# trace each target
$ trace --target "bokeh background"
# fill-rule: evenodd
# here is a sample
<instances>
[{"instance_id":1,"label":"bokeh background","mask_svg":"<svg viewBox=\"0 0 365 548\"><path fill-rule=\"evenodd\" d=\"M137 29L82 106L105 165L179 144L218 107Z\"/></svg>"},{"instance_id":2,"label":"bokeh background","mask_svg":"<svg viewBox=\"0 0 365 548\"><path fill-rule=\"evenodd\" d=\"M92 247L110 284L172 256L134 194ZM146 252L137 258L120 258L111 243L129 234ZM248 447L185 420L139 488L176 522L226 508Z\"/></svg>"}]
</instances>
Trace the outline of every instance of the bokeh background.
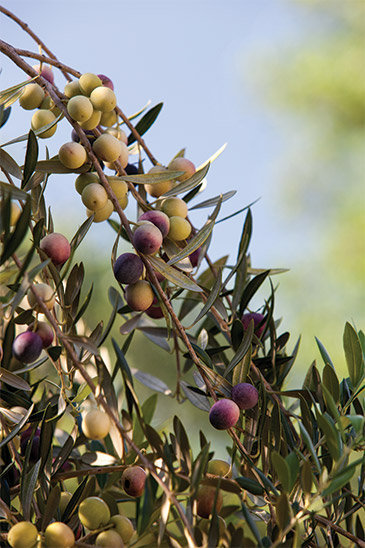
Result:
<instances>
[{"instance_id":1,"label":"bokeh background","mask_svg":"<svg viewBox=\"0 0 365 548\"><path fill-rule=\"evenodd\" d=\"M360 328L365 324L365 149L364 132L365 110L365 2L361 0L306 1L302 0L179 1L65 1L61 2L8 0L1 3L22 18L64 63L84 72L105 73L112 78L121 108L128 116L151 100L151 106L163 100L164 107L157 121L144 138L159 161L165 164L184 146L188 157L198 166L227 141L226 151L211 165L204 199L235 188L238 194L222 206L222 217L260 198L253 208L254 232L250 248L252 265L259 268L283 267L291 270L274 278L277 289L275 319L282 318L280 330L291 332L289 351L301 334L301 351L288 383L292 386L299 384L313 359L320 361L315 335L325 344L340 374L346 373L341 341L345 320ZM110 251L116 235L106 223L94 225L77 258L87 263L88 282L95 281L94 300L87 319L93 324L110 313L106 289L114 283L110 267ZM85 218L84 207L74 189L74 176L52 175L47 193L57 230L71 237ZM176 379L173 358L152 346L142 335L130 351L131 366L160 375L172 388ZM214 260L228 253L234 263L243 220L243 213L217 226L209 253ZM36 50L33 42L16 24L0 14L1 38L18 47ZM14 105L11 120L1 131L1 143L28 131L31 114ZM2 55L0 85L2 90L24 79L20 70ZM53 156L63 142L70 140L70 129L63 123L50 141L41 145L42 156L47 144ZM208 210L199 210L190 216L198 227L204 223ZM22 164L24 146L9 146L9 150ZM268 284L256 304L259 308L270 292ZM135 207L131 204L127 210L129 218L135 220ZM64 77L55 71L57 84L63 89ZM152 393L149 389L140 387L143 397ZM145 159L145 169L152 167Z\"/></svg>"}]
</instances>

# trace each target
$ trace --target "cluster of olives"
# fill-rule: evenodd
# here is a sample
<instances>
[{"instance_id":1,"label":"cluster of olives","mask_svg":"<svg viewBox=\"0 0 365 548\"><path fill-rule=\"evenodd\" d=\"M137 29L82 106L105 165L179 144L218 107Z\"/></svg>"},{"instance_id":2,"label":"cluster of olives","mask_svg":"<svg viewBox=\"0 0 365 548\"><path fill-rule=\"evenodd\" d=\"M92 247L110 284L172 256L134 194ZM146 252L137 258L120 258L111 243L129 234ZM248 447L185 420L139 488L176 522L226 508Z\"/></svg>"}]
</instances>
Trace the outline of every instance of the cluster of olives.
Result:
<instances>
[{"instance_id":1,"label":"cluster of olives","mask_svg":"<svg viewBox=\"0 0 365 548\"><path fill-rule=\"evenodd\" d=\"M111 516L110 509L104 500L96 496L92 496L84 499L80 504L78 510L78 517L81 525L88 531L92 532L105 527L109 527L107 529L98 533L95 539L95 546L110 548L122 548L128 544L132 537L135 531L133 524L130 519L123 515L119 514ZM38 540L42 539L42 546L49 548L70 548L74 546L76 540L74 531L65 523L60 521L54 521L47 526L43 533L39 534L37 527L29 521L21 521L11 527L8 534L8 542L12 548L33 548L36 544ZM62 514L70 500L72 496L71 492L65 491L61 493L59 505L59 510ZM77 530L77 536L80 536L80 530Z\"/></svg>"},{"instance_id":2,"label":"cluster of olives","mask_svg":"<svg viewBox=\"0 0 365 548\"><path fill-rule=\"evenodd\" d=\"M83 500L79 506L78 511L78 516L81 524L89 531L94 531L104 527L113 526L97 534L95 541L95 546L104 547L109 547L121 548L125 545L128 544L134 533L134 527L131 521L125 516L118 514L111 516L110 510L107 504L102 498L95 496L91 496Z\"/></svg>"},{"instance_id":3,"label":"cluster of olives","mask_svg":"<svg viewBox=\"0 0 365 548\"><path fill-rule=\"evenodd\" d=\"M221 399L214 403L209 412L209 419L213 427L220 430L228 429L236 424L240 415L240 410L247 410L255 407L258 402L259 395L256 387L249 383L243 382L232 387L231 394L231 399L227 398ZM242 314L242 325L245 332L253 320L254 326L254 333L259 339L265 330L265 318L263 314L255 312L250 312Z\"/></svg>"},{"instance_id":4,"label":"cluster of olives","mask_svg":"<svg viewBox=\"0 0 365 548\"><path fill-rule=\"evenodd\" d=\"M190 236L192 228L187 218L188 208L186 203L182 199L175 197L163 199L160 205L160 209L152 209L144 213L139 217L134 230L132 243L135 249L144 255L153 255L160 251L165 238L181 244ZM153 290L149 281L142 278L144 271L144 266L140 257L134 253L124 253L118 257L113 266L114 276L119 283L126 285L125 292L126 302L133 311L145 311L154 318L162 317ZM162 280L163 276L157 274L158 279Z\"/></svg>"},{"instance_id":5,"label":"cluster of olives","mask_svg":"<svg viewBox=\"0 0 365 548\"><path fill-rule=\"evenodd\" d=\"M38 130L55 122L56 118L60 113L60 111L49 96L38 83L32 82L25 86L19 99L19 103L22 108L26 110L35 110L31 120L31 126L33 130ZM54 83L54 77L51 67L43 66L41 71L40 66L36 64L33 68L52 84ZM57 128L57 124L56 124L37 135L44 140L51 137L55 134Z\"/></svg>"},{"instance_id":6,"label":"cluster of olives","mask_svg":"<svg viewBox=\"0 0 365 548\"><path fill-rule=\"evenodd\" d=\"M227 398L223 398L215 402L212 406L209 413L209 420L213 427L219 430L224 430L233 427L238 421L240 414L240 410L247 410L252 408L258 403L258 391L255 386L249 383L243 382L232 387L231 394L231 399Z\"/></svg>"},{"instance_id":7,"label":"cluster of olives","mask_svg":"<svg viewBox=\"0 0 365 548\"><path fill-rule=\"evenodd\" d=\"M94 222L101 222L108 219L114 210L113 204L109 198L105 189L96 173L90 172L78 175L75 181L75 186L76 190L81 196L82 201L86 208L87 216L94 215ZM108 181L122 209L126 208L128 204L128 187L126 182L117 177L107 176Z\"/></svg>"},{"instance_id":8,"label":"cluster of olives","mask_svg":"<svg viewBox=\"0 0 365 548\"><path fill-rule=\"evenodd\" d=\"M35 322L31 323L26 330L15 337L12 347L12 352L15 358L24 363L32 363L39 357L43 349L47 348L52 344L54 337L54 333L52 328L47 322L38 320L38 317ZM53 263L56 267L60 267L69 259L71 252L71 247L66 237L59 233L50 233L41 240L40 245L40 249ZM34 286L37 294L49 311L52 310L55 304L55 291L48 283L38 283ZM33 292L30 288L27 293L27 299L30 307L34 309L37 313L42 312Z\"/></svg>"}]
</instances>

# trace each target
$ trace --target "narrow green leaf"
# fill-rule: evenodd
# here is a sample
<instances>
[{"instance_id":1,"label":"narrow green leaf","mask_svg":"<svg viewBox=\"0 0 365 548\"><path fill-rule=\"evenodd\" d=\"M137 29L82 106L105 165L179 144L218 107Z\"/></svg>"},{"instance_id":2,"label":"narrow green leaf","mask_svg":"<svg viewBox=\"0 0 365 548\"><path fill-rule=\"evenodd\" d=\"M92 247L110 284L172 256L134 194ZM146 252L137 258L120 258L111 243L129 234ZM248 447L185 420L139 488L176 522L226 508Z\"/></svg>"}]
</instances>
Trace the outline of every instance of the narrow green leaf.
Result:
<instances>
[{"instance_id":1,"label":"narrow green leaf","mask_svg":"<svg viewBox=\"0 0 365 548\"><path fill-rule=\"evenodd\" d=\"M231 390L232 386L225 378L217 373L212 369L201 362L200 366L210 381L214 389L215 390L220 392L224 397L231 398Z\"/></svg>"},{"instance_id":2,"label":"narrow green leaf","mask_svg":"<svg viewBox=\"0 0 365 548\"><path fill-rule=\"evenodd\" d=\"M67 505L61 517L62 521L66 523L74 512L77 507L86 496L86 485L88 481L88 476L86 476L78 486Z\"/></svg>"},{"instance_id":3,"label":"narrow green leaf","mask_svg":"<svg viewBox=\"0 0 365 548\"><path fill-rule=\"evenodd\" d=\"M171 503L170 499L164 494L161 506L160 515L159 525L159 529L157 545L160 546L165 533L166 527L167 524L170 511Z\"/></svg>"},{"instance_id":4,"label":"narrow green leaf","mask_svg":"<svg viewBox=\"0 0 365 548\"><path fill-rule=\"evenodd\" d=\"M151 103L151 100L148 100L146 104L136 112L128 117L128 118L130 121L141 115L148 107Z\"/></svg>"},{"instance_id":5,"label":"narrow green leaf","mask_svg":"<svg viewBox=\"0 0 365 548\"><path fill-rule=\"evenodd\" d=\"M152 126L159 114L163 106L162 102L156 105L149 110L141 119L136 125L135 128L141 137L151 126ZM130 145L136 141L136 138L131 133L128 138L128 145Z\"/></svg>"},{"instance_id":6,"label":"narrow green leaf","mask_svg":"<svg viewBox=\"0 0 365 548\"><path fill-rule=\"evenodd\" d=\"M181 248L173 241L165 237L163 244L163 248L165 252L169 259L172 259L180 253L181 253ZM186 257L178 262L174 263L175 267L184 272L188 273L192 272L193 268L190 261L189 257Z\"/></svg>"},{"instance_id":7,"label":"narrow green leaf","mask_svg":"<svg viewBox=\"0 0 365 548\"><path fill-rule=\"evenodd\" d=\"M302 467L301 472L301 483L305 494L310 494L312 486L313 480L312 467L309 461L310 460L305 460Z\"/></svg>"},{"instance_id":8,"label":"narrow green leaf","mask_svg":"<svg viewBox=\"0 0 365 548\"><path fill-rule=\"evenodd\" d=\"M80 403L84 401L88 396L91 392L91 387L90 389L89 385L85 382L79 386L76 396L71 400L74 403ZM92 380L94 384L95 388L97 386L98 382L98 377L93 377Z\"/></svg>"},{"instance_id":9,"label":"narrow green leaf","mask_svg":"<svg viewBox=\"0 0 365 548\"><path fill-rule=\"evenodd\" d=\"M15 85L12 86L4 90L0 91L0 100L1 100L5 97L12 94L17 91L21 90L23 88L28 84L35 80L39 76L36 76L32 78Z\"/></svg>"},{"instance_id":10,"label":"narrow green leaf","mask_svg":"<svg viewBox=\"0 0 365 548\"><path fill-rule=\"evenodd\" d=\"M335 421L338 421L340 417L340 414L330 390L323 384L321 388L322 388L323 397L325 402L326 407L329 413Z\"/></svg>"},{"instance_id":11,"label":"narrow green leaf","mask_svg":"<svg viewBox=\"0 0 365 548\"><path fill-rule=\"evenodd\" d=\"M335 371L333 367L328 363L327 363L324 368L322 373L323 381L324 386L326 387L332 396L335 403L338 404L340 399L340 388L338 379Z\"/></svg>"},{"instance_id":12,"label":"narrow green leaf","mask_svg":"<svg viewBox=\"0 0 365 548\"><path fill-rule=\"evenodd\" d=\"M173 421L173 425L177 444L190 471L191 468L191 461L190 446L187 434L185 429L182 423L179 418L175 414Z\"/></svg>"},{"instance_id":13,"label":"narrow green leaf","mask_svg":"<svg viewBox=\"0 0 365 548\"><path fill-rule=\"evenodd\" d=\"M24 188L26 184L29 180L33 173L37 162L38 156L38 144L37 139L33 130L29 130L28 139L23 174L22 188Z\"/></svg>"},{"instance_id":14,"label":"narrow green leaf","mask_svg":"<svg viewBox=\"0 0 365 548\"><path fill-rule=\"evenodd\" d=\"M11 108L9 105L6 109L4 106L5 105L0 105L0 128L4 126L8 120L11 112Z\"/></svg>"},{"instance_id":15,"label":"narrow green leaf","mask_svg":"<svg viewBox=\"0 0 365 548\"><path fill-rule=\"evenodd\" d=\"M361 346L359 338L356 332L350 323L346 322L343 338L343 343L347 365L351 382L354 388L359 384L364 375L364 360Z\"/></svg>"},{"instance_id":16,"label":"narrow green leaf","mask_svg":"<svg viewBox=\"0 0 365 548\"><path fill-rule=\"evenodd\" d=\"M226 287L233 276L237 272L234 289L232 301L232 305L236 307L239 301L241 295L244 282L245 282L246 272L245 264L243 263L249 244L251 238L252 230L252 217L251 210L249 209L246 216L241 236L237 257L236 264L229 274L224 283L224 287Z\"/></svg>"},{"instance_id":17,"label":"narrow green leaf","mask_svg":"<svg viewBox=\"0 0 365 548\"><path fill-rule=\"evenodd\" d=\"M142 174L128 175L124 175L117 177L113 177L113 179L132 183L141 185L150 184L155 184L170 180L178 177L185 173L181 171L171 170L165 171L167 170L159 172Z\"/></svg>"},{"instance_id":18,"label":"narrow green leaf","mask_svg":"<svg viewBox=\"0 0 365 548\"><path fill-rule=\"evenodd\" d=\"M89 337L83 336L71 335L67 335L67 341L71 342L74 345L79 349L84 349L96 356L97 356L101 353L97 347L92 341Z\"/></svg>"},{"instance_id":19,"label":"narrow green leaf","mask_svg":"<svg viewBox=\"0 0 365 548\"><path fill-rule=\"evenodd\" d=\"M31 414L34 408L34 404L32 404L25 415L22 418L19 422L9 434L0 441L0 449L5 446L20 432L23 427L28 421Z\"/></svg>"},{"instance_id":20,"label":"narrow green leaf","mask_svg":"<svg viewBox=\"0 0 365 548\"><path fill-rule=\"evenodd\" d=\"M208 164L210 164L214 161L220 156L227 146L227 143L225 143L214 153L204 162L199 167L198 165L198 169L200 169L204 167Z\"/></svg>"},{"instance_id":21,"label":"narrow green leaf","mask_svg":"<svg viewBox=\"0 0 365 548\"><path fill-rule=\"evenodd\" d=\"M148 475L146 479L144 491L142 497L138 500L137 505L137 532L139 536L140 534L146 530L150 522L155 505L157 485L156 481L149 475Z\"/></svg>"},{"instance_id":22,"label":"narrow green leaf","mask_svg":"<svg viewBox=\"0 0 365 548\"><path fill-rule=\"evenodd\" d=\"M253 519L249 510L244 503L245 502L241 502L241 507L244 518L249 528L254 536L257 543L257 547L260 548L262 547L261 537L258 530L255 522Z\"/></svg>"},{"instance_id":23,"label":"narrow green leaf","mask_svg":"<svg viewBox=\"0 0 365 548\"><path fill-rule=\"evenodd\" d=\"M291 480L290 468L286 460L276 451L271 451L271 460L274 467L276 473L285 491L288 493L290 492Z\"/></svg>"},{"instance_id":24,"label":"narrow green leaf","mask_svg":"<svg viewBox=\"0 0 365 548\"><path fill-rule=\"evenodd\" d=\"M327 446L332 458L336 461L338 461L341 455L341 447L340 436L336 429L333 421L331 417L326 413L322 414L316 409L316 416L318 424L320 428L325 436Z\"/></svg>"},{"instance_id":25,"label":"narrow green leaf","mask_svg":"<svg viewBox=\"0 0 365 548\"><path fill-rule=\"evenodd\" d=\"M10 94L0 99L1 106L4 107L5 111L9 111L7 110L19 99L22 94L23 90L21 90ZM5 146L6 144L2 145Z\"/></svg>"},{"instance_id":26,"label":"narrow green leaf","mask_svg":"<svg viewBox=\"0 0 365 548\"><path fill-rule=\"evenodd\" d=\"M268 269L248 267L247 270L247 274L252 275L257 275L265 272L268 271L270 276L284 273L289 272L289 269L283 268Z\"/></svg>"},{"instance_id":27,"label":"narrow green leaf","mask_svg":"<svg viewBox=\"0 0 365 548\"><path fill-rule=\"evenodd\" d=\"M153 394L153 395L146 399L142 405L142 414L145 422L149 424L150 424L154 415L154 413L156 409L158 399L158 395L157 394Z\"/></svg>"},{"instance_id":28,"label":"narrow green leaf","mask_svg":"<svg viewBox=\"0 0 365 548\"><path fill-rule=\"evenodd\" d=\"M324 497L328 496L333 493L340 490L343 487L350 481L354 474L357 468L353 467L352 468L348 468L336 475L331 481L327 488L322 491L321 496Z\"/></svg>"},{"instance_id":29,"label":"narrow green leaf","mask_svg":"<svg viewBox=\"0 0 365 548\"><path fill-rule=\"evenodd\" d=\"M23 379L17 375L1 367L0 368L0 380L6 384L15 388L19 390L30 391L31 389L30 385Z\"/></svg>"},{"instance_id":30,"label":"narrow green leaf","mask_svg":"<svg viewBox=\"0 0 365 548\"><path fill-rule=\"evenodd\" d=\"M185 297L180 310L179 315L179 319L181 320L190 312L202 301L192 292L188 292ZM198 277L197 281L202 288L207 289L212 288L215 282L215 275L214 277L212 271L209 267ZM213 267L214 271L221 269L223 269L228 258L228 254L213 263Z\"/></svg>"},{"instance_id":31,"label":"narrow green leaf","mask_svg":"<svg viewBox=\"0 0 365 548\"><path fill-rule=\"evenodd\" d=\"M216 224L221 223L232 218L237 215L238 215L244 211L245 211L251 208L255 203L259 201L260 198L258 198L246 206L235 212L225 217L218 220Z\"/></svg>"},{"instance_id":32,"label":"narrow green leaf","mask_svg":"<svg viewBox=\"0 0 365 548\"><path fill-rule=\"evenodd\" d=\"M9 196L13 199L22 200L26 200L29 196L27 193L17 187L14 186L9 184L2 181L0 181L0 194L1 194L6 197Z\"/></svg>"},{"instance_id":33,"label":"narrow green leaf","mask_svg":"<svg viewBox=\"0 0 365 548\"><path fill-rule=\"evenodd\" d=\"M278 499L276 503L276 515L278 526L282 532L288 524L290 520L291 514L289 501L287 493L282 493Z\"/></svg>"},{"instance_id":34,"label":"narrow green leaf","mask_svg":"<svg viewBox=\"0 0 365 548\"><path fill-rule=\"evenodd\" d=\"M197 323L204 317L214 304L219 295L221 289L222 281L222 272L220 269L218 272L216 281L211 291L205 304L196 318L190 327L192 327Z\"/></svg>"},{"instance_id":35,"label":"narrow green leaf","mask_svg":"<svg viewBox=\"0 0 365 548\"><path fill-rule=\"evenodd\" d=\"M299 426L302 437L302 438L310 453L311 454L315 464L318 472L320 473L321 471L321 467L316 453L311 439L307 431L303 425L299 422Z\"/></svg>"},{"instance_id":36,"label":"narrow green leaf","mask_svg":"<svg viewBox=\"0 0 365 548\"><path fill-rule=\"evenodd\" d=\"M165 395L170 395L173 393L168 386L162 381L158 378L148 373L143 372L136 369L132 369L133 376L143 384L151 389L161 393Z\"/></svg>"},{"instance_id":37,"label":"narrow green leaf","mask_svg":"<svg viewBox=\"0 0 365 548\"><path fill-rule=\"evenodd\" d=\"M225 378L244 357L251 347L252 339L254 331L254 322L255 321L251 320L250 324L245 332L241 342L235 354L224 373Z\"/></svg>"},{"instance_id":38,"label":"narrow green leaf","mask_svg":"<svg viewBox=\"0 0 365 548\"><path fill-rule=\"evenodd\" d=\"M90 217L84 221L75 234L72 239L70 243L72 250L75 251L81 243L84 238L89 230L93 222L93 217Z\"/></svg>"},{"instance_id":39,"label":"narrow green leaf","mask_svg":"<svg viewBox=\"0 0 365 548\"><path fill-rule=\"evenodd\" d=\"M42 517L41 528L43 532L56 514L59 505L61 493L60 485L55 485L51 490L48 495L44 512Z\"/></svg>"},{"instance_id":40,"label":"narrow green leaf","mask_svg":"<svg viewBox=\"0 0 365 548\"><path fill-rule=\"evenodd\" d=\"M122 350L117 343L114 338L112 338L112 342L117 359L118 364L121 370L126 376L128 380L132 387L133 387L133 381L132 374L124 354Z\"/></svg>"},{"instance_id":41,"label":"narrow green leaf","mask_svg":"<svg viewBox=\"0 0 365 548\"><path fill-rule=\"evenodd\" d=\"M260 496L264 494L265 492L263 488L258 481L251 478L241 476L236 478L235 477L235 481L245 490L255 495Z\"/></svg>"},{"instance_id":42,"label":"narrow green leaf","mask_svg":"<svg viewBox=\"0 0 365 548\"><path fill-rule=\"evenodd\" d=\"M180 381L180 385L189 401L196 407L204 411L210 412L210 406L208 398L204 395L196 392L184 381Z\"/></svg>"},{"instance_id":43,"label":"narrow green leaf","mask_svg":"<svg viewBox=\"0 0 365 548\"><path fill-rule=\"evenodd\" d=\"M20 493L20 498L23 511L23 516L25 520L30 520L31 510L31 504L35 488L37 482L41 464L41 459L39 459L34 465L30 471L21 478Z\"/></svg>"},{"instance_id":44,"label":"narrow green leaf","mask_svg":"<svg viewBox=\"0 0 365 548\"><path fill-rule=\"evenodd\" d=\"M38 161L36 165L36 171L41 172L57 174L78 173L82 173L87 172L90 168L90 164L86 163L78 169L70 169L65 167L60 161L57 156L53 158L48 160Z\"/></svg>"},{"instance_id":45,"label":"narrow green leaf","mask_svg":"<svg viewBox=\"0 0 365 548\"><path fill-rule=\"evenodd\" d=\"M256 276L252 279L250 281L244 290L241 300L240 305L240 314L242 314L248 305L251 299L256 293L263 283L269 274L269 270L263 273Z\"/></svg>"},{"instance_id":46,"label":"narrow green leaf","mask_svg":"<svg viewBox=\"0 0 365 548\"><path fill-rule=\"evenodd\" d=\"M185 275L174 268L170 266L161 259L153 256L147 256L150 262L154 269L161 273L163 276L176 285L184 289L196 292L202 292L203 290L192 280Z\"/></svg>"},{"instance_id":47,"label":"narrow green leaf","mask_svg":"<svg viewBox=\"0 0 365 548\"><path fill-rule=\"evenodd\" d=\"M290 487L288 492L290 492L292 489L297 479L299 471L299 460L297 454L293 451L289 453L285 459L289 467L290 471Z\"/></svg>"},{"instance_id":48,"label":"narrow green leaf","mask_svg":"<svg viewBox=\"0 0 365 548\"><path fill-rule=\"evenodd\" d=\"M206 200L189 208L189 212L191 210L198 209L207 208L217 204L220 200L222 203L228 200L235 195L237 191L233 190L235 191L230 191L222 194L213 198Z\"/></svg>"},{"instance_id":49,"label":"narrow green leaf","mask_svg":"<svg viewBox=\"0 0 365 548\"><path fill-rule=\"evenodd\" d=\"M0 148L0 168L1 168L6 172L20 180L22 180L23 176L23 174L19 166L11 156L2 148Z\"/></svg>"},{"instance_id":50,"label":"narrow green leaf","mask_svg":"<svg viewBox=\"0 0 365 548\"><path fill-rule=\"evenodd\" d=\"M316 342L323 360L325 365L329 364L334 370L334 365L326 349L321 341L316 337L315 338Z\"/></svg>"},{"instance_id":51,"label":"narrow green leaf","mask_svg":"<svg viewBox=\"0 0 365 548\"><path fill-rule=\"evenodd\" d=\"M209 169L210 163L203 168L196 171L190 178L183 182L175 186L164 194L164 198L167 197L176 196L183 193L191 190L198 186L205 177Z\"/></svg>"},{"instance_id":52,"label":"narrow green leaf","mask_svg":"<svg viewBox=\"0 0 365 548\"><path fill-rule=\"evenodd\" d=\"M28 199L20 216L15 227L15 229L5 243L3 251L0 260L0 265L4 263L18 248L22 242L27 232L29 225L31 214L31 201Z\"/></svg>"},{"instance_id":53,"label":"narrow green leaf","mask_svg":"<svg viewBox=\"0 0 365 548\"><path fill-rule=\"evenodd\" d=\"M179 263L183 259L191 254L203 244L207 239L210 235L214 227L214 221L208 220L208 221L187 244L182 250L169 260L167 264L172 265Z\"/></svg>"}]
</instances>

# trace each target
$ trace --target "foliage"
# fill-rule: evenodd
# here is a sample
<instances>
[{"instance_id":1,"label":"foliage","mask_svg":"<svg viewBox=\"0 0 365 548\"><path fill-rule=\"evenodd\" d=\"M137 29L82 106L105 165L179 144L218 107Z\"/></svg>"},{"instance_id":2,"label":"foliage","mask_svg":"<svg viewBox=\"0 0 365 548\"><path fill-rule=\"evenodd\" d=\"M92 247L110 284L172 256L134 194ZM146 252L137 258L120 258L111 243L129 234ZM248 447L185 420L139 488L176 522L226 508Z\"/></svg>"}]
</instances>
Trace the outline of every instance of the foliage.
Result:
<instances>
[{"instance_id":1,"label":"foliage","mask_svg":"<svg viewBox=\"0 0 365 548\"><path fill-rule=\"evenodd\" d=\"M7 181L1 182L0 335L1 341L1 532L3 544L12 525L27 520L35 524L44 543L47 526L54 520L64 522L74 531L77 546L93 545L100 531L113 527L110 521L93 530L86 529L78 513L81 502L92 495L104 499L112 515L121 514L131 517L135 531L128 546L337 546L345 542L365 546L362 513L364 502L364 372L365 335L347 322L342 339L349 377L340 380L326 348L317 340L324 364L322 374L313 362L300 389L285 390L285 382L293 367L300 343L288 350L289 332L281 333L274 309L276 293L272 279L281 272L269 269L260 271L250 265L249 248L252 231L252 212L247 206L235 264L229 265L227 256L212 262L208 254L211 234L219 220L220 204L234 195L232 191L197 203L190 208L213 208L203 228L193 228L189 241L164 240L157 255L138 253L162 316L154 321L142 311L133 311L125 299L125 287L107 291L112 310L106 326L97 319L89 328L82 318L93 305L92 289L84 288L85 265L77 260L77 251L95 218L92 214L74 233L69 260L58 266L42 251L42 239L56 230L46 200L46 186L53 173L95 171L117 213L118 220L109 219L111 233L117 233L110 260L115 263L120 237L133 244L132 228L141 213L157 207L161 200L152 201L143 186L166 182L166 173L144 174L142 156L161 167L141 137L155 121L163 105L138 113L135 127L118 107L116 126L128 130L129 155L137 154L138 173L129 175L117 160L111 168L116 178L127 183L129 199L136 201L137 219L128 220L83 129L68 115L67 97L23 60L25 54L0 40L0 49L41 86L59 112L54 123L71 124L88 154L88 160L77 170L66 169L58 157L40 159L38 143L44 128L29 131L11 142L26 143L24 165L19 166L3 144L0 149L0 167ZM231 397L232 386L242 382L252 383L259 392L259 404L241 413L237 424L227 430L227 459L230 471L221 475L206 472L215 450L204 432L199 432L199 449L193 452L192 441L197 432L187 432L180 417L174 416L172 432L153 423L156 405L163 405L162 398L175 398L184 406L191 405L208 412L216 400ZM136 332L142 333L169 354L176 364L176 388L174 392L159 378L129 367L130 344ZM27 329L37 332L40 321L46 321L56 337L37 359L19 361L14 353L14 338ZM203 189L212 158L186 180L175 184L163 196L181 196L189 207ZM109 434L91 437L83 422L87 411L96 407L109 417L105 424ZM141 496L133 496L121 474L134 465L143 468L148 475ZM11 123L10 108L30 82L24 81L0 93L3 123ZM261 308L262 320L258 328L252 319L246 327L243 319L255 294L264 286L269 293ZM43 45L44 54L26 54L60 69L68 80L81 74L63 64ZM114 359L109 367L102 354L114 323L120 323L124 344L113 338ZM208 519L197 509L203 487L210 487L213 496ZM47 307L40 293L40 282L51 286L57 305ZM135 386L136 379L157 392L141 404ZM14 203L20 204L20 213L15 222L11 211ZM61 494L71 491L67 505L60 507ZM192 253L200 249L197 266L193 266ZM179 177L181 172L170 171L169 177ZM99 126L93 130L95 137L103 131Z\"/></svg>"}]
</instances>

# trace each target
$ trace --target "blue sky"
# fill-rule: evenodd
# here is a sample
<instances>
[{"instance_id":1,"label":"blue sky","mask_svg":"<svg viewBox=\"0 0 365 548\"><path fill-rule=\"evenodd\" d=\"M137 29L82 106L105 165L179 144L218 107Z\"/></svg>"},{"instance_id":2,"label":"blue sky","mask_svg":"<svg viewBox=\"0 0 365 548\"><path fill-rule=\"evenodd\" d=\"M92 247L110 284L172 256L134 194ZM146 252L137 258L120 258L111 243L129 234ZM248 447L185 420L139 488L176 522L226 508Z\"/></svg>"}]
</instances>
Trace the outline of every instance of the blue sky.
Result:
<instances>
[{"instance_id":1,"label":"blue sky","mask_svg":"<svg viewBox=\"0 0 365 548\"><path fill-rule=\"evenodd\" d=\"M103 73L109 75L114 83L119 105L127 115L134 113L149 100L154 104L163 101L164 107L156 123L145 136L147 144L161 163L166 164L177 151L186 146L186 156L199 165L227 141L227 150L212 164L208 177L208 187L200 199L206 199L232 189L238 190L235 198L223 204L221 216L225 216L261 197L253 209L254 233L251 245L252 264L256 267L289 267L294 274L304 245L310 248L318 235L308 230L304 236L291 220L281 218L272 207L278 190L280 169L296 134L292 127L265 107L266 88L257 89L258 71L266 70L261 60L268 54L280 52L284 44L293 44L321 31L311 14L300 6L300 2L286 0L192 1L75 1L52 2L5 0L2 4L22 18L63 62L83 72ZM85 217L84 207L74 189L74 176L55 176L50 178L47 194L58 230L71 237ZM241 215L217 226L210 252L214 260L229 252L233 264L243 221ZM18 26L0 14L1 38L20 48L36 50L33 42ZM28 131L32 114L14 105L11 121L1 131L0 143ZM101 254L112 247L114 234L106 223L92 227L90 238ZM3 89L23 80L22 72L2 55L1 62L0 88ZM56 154L60 145L70 139L70 129L64 120L53 138L41 145L42 155L46 143L52 155ZM204 209L190 216L198 228L204 223L209 210ZM22 164L25 150L16 147L10 149ZM277 296L277 314L285 316L287 311ZM56 83L62 89L66 80L56 72ZM135 220L135 208L131 204L127 210L130 219ZM280 277L280 286L284 287L288 273ZM261 58L259 69L255 63ZM146 159L146 170L151 166ZM294 332L292 344L298 334Z\"/></svg>"}]
</instances>

